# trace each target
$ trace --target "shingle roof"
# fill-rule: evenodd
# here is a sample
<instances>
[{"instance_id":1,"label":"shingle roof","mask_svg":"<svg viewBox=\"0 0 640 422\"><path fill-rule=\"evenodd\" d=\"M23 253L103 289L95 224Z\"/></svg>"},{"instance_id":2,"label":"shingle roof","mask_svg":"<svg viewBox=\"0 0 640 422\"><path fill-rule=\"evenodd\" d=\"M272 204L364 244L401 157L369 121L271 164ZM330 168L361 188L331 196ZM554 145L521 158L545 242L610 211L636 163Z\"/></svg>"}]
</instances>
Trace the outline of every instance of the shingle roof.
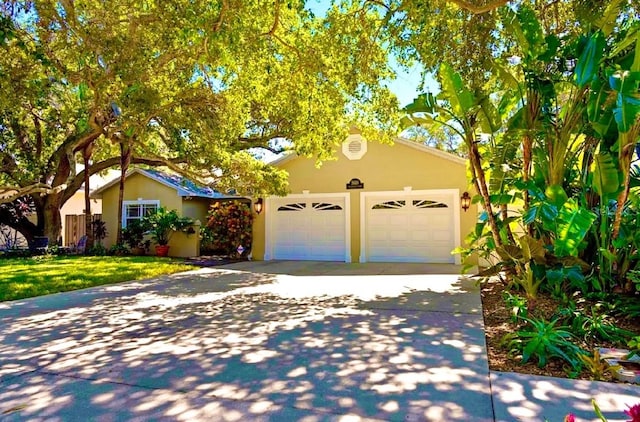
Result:
<instances>
[{"instance_id":1,"label":"shingle roof","mask_svg":"<svg viewBox=\"0 0 640 422\"><path fill-rule=\"evenodd\" d=\"M223 194L207 186L203 186L191 180L179 175L167 173L154 169L140 169L142 173L158 181L176 189L179 195L184 197L188 196L219 199L232 197L232 195Z\"/></svg>"},{"instance_id":2,"label":"shingle roof","mask_svg":"<svg viewBox=\"0 0 640 422\"><path fill-rule=\"evenodd\" d=\"M155 169L148 169L134 168L127 173L127 178L133 174L138 173L176 190L179 196L184 197L197 197L215 199L221 199L238 198L238 196L223 194L210 187L201 185L191 180L179 175L165 172ZM91 195L100 195L105 190L118 182L118 177L110 182L95 190Z\"/></svg>"}]
</instances>

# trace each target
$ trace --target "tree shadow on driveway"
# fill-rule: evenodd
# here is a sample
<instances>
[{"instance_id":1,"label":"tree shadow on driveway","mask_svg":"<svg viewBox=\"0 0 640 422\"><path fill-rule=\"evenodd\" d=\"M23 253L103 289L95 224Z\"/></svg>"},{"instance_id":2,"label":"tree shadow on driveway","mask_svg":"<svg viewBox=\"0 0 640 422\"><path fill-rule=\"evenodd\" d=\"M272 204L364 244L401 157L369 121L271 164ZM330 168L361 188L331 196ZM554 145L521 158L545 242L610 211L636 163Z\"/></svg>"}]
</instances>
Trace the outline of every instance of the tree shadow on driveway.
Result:
<instances>
[{"instance_id":1,"label":"tree shadow on driveway","mask_svg":"<svg viewBox=\"0 0 640 422\"><path fill-rule=\"evenodd\" d=\"M0 310L0 416L6 419L34 419L52 417L66 419L102 419L333 420L345 416L389 420L493 420L478 290L457 276L401 275L282 275L216 268L169 276L153 281L118 285L69 294L64 298L39 298Z\"/></svg>"}]
</instances>

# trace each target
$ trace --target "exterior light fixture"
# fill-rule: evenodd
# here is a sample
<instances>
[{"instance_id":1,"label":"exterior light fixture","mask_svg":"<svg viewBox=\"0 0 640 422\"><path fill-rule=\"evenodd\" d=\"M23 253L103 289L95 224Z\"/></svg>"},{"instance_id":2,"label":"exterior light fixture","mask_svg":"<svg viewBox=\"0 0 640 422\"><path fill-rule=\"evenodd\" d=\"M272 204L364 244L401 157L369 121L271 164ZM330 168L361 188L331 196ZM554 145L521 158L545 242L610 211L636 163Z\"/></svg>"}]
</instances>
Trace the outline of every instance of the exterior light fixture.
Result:
<instances>
[{"instance_id":1,"label":"exterior light fixture","mask_svg":"<svg viewBox=\"0 0 640 422\"><path fill-rule=\"evenodd\" d=\"M253 206L256 213L256 214L260 214L263 208L263 200L262 198L258 198L254 203Z\"/></svg>"},{"instance_id":2,"label":"exterior light fixture","mask_svg":"<svg viewBox=\"0 0 640 422\"><path fill-rule=\"evenodd\" d=\"M464 192L462 196L461 197L461 205L462 209L466 212L470 207L471 202L471 198L468 192Z\"/></svg>"}]
</instances>

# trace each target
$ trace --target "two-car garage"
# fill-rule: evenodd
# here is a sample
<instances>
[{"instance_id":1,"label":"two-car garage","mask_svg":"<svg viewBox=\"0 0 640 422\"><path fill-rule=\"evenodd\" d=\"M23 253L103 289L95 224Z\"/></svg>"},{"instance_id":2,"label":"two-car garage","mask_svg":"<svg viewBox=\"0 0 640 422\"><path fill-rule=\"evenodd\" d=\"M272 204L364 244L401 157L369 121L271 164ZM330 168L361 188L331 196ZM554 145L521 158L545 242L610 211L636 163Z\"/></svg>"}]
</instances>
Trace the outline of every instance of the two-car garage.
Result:
<instances>
[{"instance_id":1,"label":"two-car garage","mask_svg":"<svg viewBox=\"0 0 640 422\"><path fill-rule=\"evenodd\" d=\"M460 255L451 252L462 244L464 236L472 230L476 222L477 212L462 212L460 197L471 188L467 178L466 159L397 137L393 144L367 141L356 130L352 130L335 154L335 159L325 161L319 165L313 158L291 154L272 162L274 166L288 174L289 195L264 197L262 212L254 215L252 252L253 260L298 260L360 262L460 263Z\"/></svg>"},{"instance_id":2,"label":"two-car garage","mask_svg":"<svg viewBox=\"0 0 640 422\"><path fill-rule=\"evenodd\" d=\"M459 243L460 234L458 204L458 189L413 191L408 189L401 191L361 192L354 195L359 209L351 213L351 193L290 195L286 197L272 197L267 202L267 234L265 259L275 259L380 262L402 262L455 263L457 258L450 253ZM352 257L352 245L354 243L356 256Z\"/></svg>"}]
</instances>

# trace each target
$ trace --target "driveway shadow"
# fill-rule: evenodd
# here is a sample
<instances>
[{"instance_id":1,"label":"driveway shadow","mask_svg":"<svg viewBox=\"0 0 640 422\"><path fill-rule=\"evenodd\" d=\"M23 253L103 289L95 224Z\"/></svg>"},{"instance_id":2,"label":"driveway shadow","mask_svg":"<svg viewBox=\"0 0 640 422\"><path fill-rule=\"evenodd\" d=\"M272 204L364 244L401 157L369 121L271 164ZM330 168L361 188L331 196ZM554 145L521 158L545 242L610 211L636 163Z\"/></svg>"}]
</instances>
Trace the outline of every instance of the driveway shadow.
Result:
<instances>
[{"instance_id":1,"label":"driveway shadow","mask_svg":"<svg viewBox=\"0 0 640 422\"><path fill-rule=\"evenodd\" d=\"M3 363L0 384L0 413L4 419L34 419L51 417L108 419L331 420L347 415L384 420L493 420L482 321L477 305L479 294L472 284L455 276L422 276L414 274L347 275L293 275L234 270L224 267L201 270L157 280L107 287L29 301L0 310L0 359Z\"/></svg>"}]
</instances>

